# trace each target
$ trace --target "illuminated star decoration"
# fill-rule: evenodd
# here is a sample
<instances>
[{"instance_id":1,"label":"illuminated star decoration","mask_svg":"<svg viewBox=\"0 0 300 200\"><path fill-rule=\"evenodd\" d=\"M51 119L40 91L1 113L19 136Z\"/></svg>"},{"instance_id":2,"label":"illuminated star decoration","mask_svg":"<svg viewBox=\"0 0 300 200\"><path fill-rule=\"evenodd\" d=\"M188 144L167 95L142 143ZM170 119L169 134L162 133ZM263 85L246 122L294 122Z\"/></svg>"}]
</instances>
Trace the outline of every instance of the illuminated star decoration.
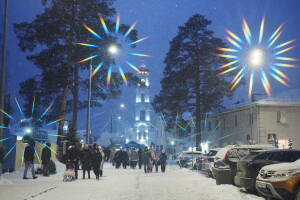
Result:
<instances>
[{"instance_id":1,"label":"illuminated star decoration","mask_svg":"<svg viewBox=\"0 0 300 200\"><path fill-rule=\"evenodd\" d=\"M137 22L133 23L126 32L122 35L119 30L120 26L120 17L121 16L117 15L115 28L114 32L110 32L110 31L107 26L104 19L101 15L99 15L99 19L102 25L105 35L104 37L101 36L88 26L85 24L83 25L86 30L90 32L93 36L100 40L105 40L109 38L109 36L115 36L125 42L128 47L132 47L132 46L145 40L149 37L145 37L134 41L127 42L126 40L129 35L136 26ZM117 64L116 66L123 80L126 85L128 84L123 68L121 64ZM106 82L107 86L109 86L111 81L111 76L113 68L113 64L109 64L107 78ZM75 44L83 46L95 48L95 49L99 49L101 47L95 44L89 44L80 42L76 42ZM93 71L92 74L93 77L105 64L105 61L101 61ZM95 54L82 60L78 61L78 63L82 63L93 59L100 56L99 52ZM141 71L133 64L128 60L124 60L126 61L124 63L134 70L139 73L141 73ZM108 52L111 54L117 54L118 52L118 47L113 45L108 48ZM126 54L133 56L147 57L151 57L152 56L144 54L133 52L129 52Z\"/></svg>"},{"instance_id":2,"label":"illuminated star decoration","mask_svg":"<svg viewBox=\"0 0 300 200\"><path fill-rule=\"evenodd\" d=\"M243 17L242 28L245 39L245 41L228 29L225 30L227 34L225 37L233 47L229 48L218 48L216 49L226 53L217 54L217 56L230 59L230 62L218 67L223 70L223 71L217 75L223 75L230 72L235 71L236 73L230 84L230 90L232 91L240 82L246 76L250 76L249 79L248 95L251 99L255 75L259 76L265 91L269 97L271 94L271 85L268 76L270 76L283 85L288 86L287 82L289 79L287 75L282 71L282 68L296 68L297 66L290 62L298 61L298 59L284 56L283 54L295 48L295 46L291 46L296 40L290 40L279 44L275 44L283 33L284 24L281 24L267 39L264 35L265 18L263 16L260 27L259 36L257 39L253 39L250 29L246 20Z\"/></svg>"},{"instance_id":3,"label":"illuminated star decoration","mask_svg":"<svg viewBox=\"0 0 300 200\"><path fill-rule=\"evenodd\" d=\"M7 112L1 109L0 108L0 112L5 116L3 117L8 118L15 123L10 127L4 126L0 124L0 129L9 129L13 130L12 133L13 133L17 136L23 136L25 131L26 134L32 134L32 132L31 128L33 128L27 125L23 127L18 127L25 121L33 122L34 120L38 121L42 121L42 120L52 107L53 103L50 104L46 109L38 118L34 119L32 118L35 110L36 100L35 96L33 99L31 111L31 117L26 119L23 111L16 97L15 101L20 113L22 117L21 121L15 118ZM15 144L8 150L4 157L5 160L9 155L9 154L13 152L14 148L16 148L16 144ZM1 138L0 143L10 142L8 140L16 138L14 137L7 137L2 139ZM48 126L58 122L62 120L63 119L58 119L47 123L46 126ZM59 135L48 134L48 136L65 137L67 136ZM35 153L39 160L40 160L36 151Z\"/></svg>"}]
</instances>

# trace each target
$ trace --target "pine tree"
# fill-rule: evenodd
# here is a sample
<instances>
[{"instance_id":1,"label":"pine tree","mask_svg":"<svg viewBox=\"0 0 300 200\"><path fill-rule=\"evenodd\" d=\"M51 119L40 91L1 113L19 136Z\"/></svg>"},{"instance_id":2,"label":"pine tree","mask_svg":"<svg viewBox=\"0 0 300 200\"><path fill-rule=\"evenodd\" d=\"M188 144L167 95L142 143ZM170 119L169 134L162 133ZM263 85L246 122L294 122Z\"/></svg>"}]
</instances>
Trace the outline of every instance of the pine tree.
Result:
<instances>
[{"instance_id":1,"label":"pine tree","mask_svg":"<svg viewBox=\"0 0 300 200\"><path fill-rule=\"evenodd\" d=\"M217 52L216 48L222 46L226 46L222 40L214 36L214 32L207 28L212 22L201 15L197 14L189 18L185 25L178 28L178 34L174 37L170 43L170 48L164 61L165 65L164 76L160 83L162 87L160 93L154 98L154 106L156 111L163 112L169 128L176 126L175 121L184 121L181 116L185 112L190 112L196 119L195 127L197 135L196 142L198 148L201 141L201 120L205 113L221 109L224 96L230 96L228 89L229 81L228 76L216 76L220 71L217 67L227 63L225 59L214 56Z\"/></svg>"},{"instance_id":2,"label":"pine tree","mask_svg":"<svg viewBox=\"0 0 300 200\"><path fill-rule=\"evenodd\" d=\"M39 75L27 80L21 84L20 94L25 98L25 107L28 113L34 95L38 104L44 109L54 101L54 105L52 115L57 119L62 119L59 124L59 134L63 133L63 122L67 111L72 111L72 119L70 133L75 135L77 130L77 117L78 109L84 108L87 104L85 98L81 98L80 88L86 90L87 76L79 76L83 73L82 70L88 70L89 63L84 63L79 66L76 62L82 59L85 54L87 58L92 53L90 48L80 48L74 45L74 42L92 42L97 40L97 38L93 38L90 33L83 28L82 24L87 24L95 30L100 30L100 27L98 15L100 14L105 17L109 28L113 28L114 24L109 18L115 14L115 9L111 6L115 0L43 0L45 7L44 13L39 14L31 23L23 22L14 26L21 50L25 52L30 52L27 58L35 64L41 71ZM104 100L109 97L117 97L120 92L119 87L121 83L118 78L115 78L115 84L109 88L103 87L100 89L96 86L104 85L104 79L103 74L106 74L107 70L104 66L99 73L93 79L93 88L92 97L96 99ZM113 60L108 60L104 55L92 61L96 64L105 58L108 64L113 62ZM133 30L129 36L130 41L137 39L137 32ZM124 33L128 26L122 25L119 30ZM101 103L93 101L92 106L101 106ZM100 51L104 51L104 41L99 46L103 47ZM113 77L118 76L114 72Z\"/></svg>"}]
</instances>

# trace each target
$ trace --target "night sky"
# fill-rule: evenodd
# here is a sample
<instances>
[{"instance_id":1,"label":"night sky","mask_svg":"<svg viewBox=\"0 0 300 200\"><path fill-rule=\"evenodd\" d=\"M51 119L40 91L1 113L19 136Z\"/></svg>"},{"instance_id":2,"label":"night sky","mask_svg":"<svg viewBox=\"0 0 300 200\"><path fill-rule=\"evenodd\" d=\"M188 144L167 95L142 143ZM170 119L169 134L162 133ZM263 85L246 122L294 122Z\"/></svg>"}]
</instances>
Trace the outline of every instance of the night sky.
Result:
<instances>
[{"instance_id":1,"label":"night sky","mask_svg":"<svg viewBox=\"0 0 300 200\"><path fill-rule=\"evenodd\" d=\"M131 24L137 20L138 24L137 29L139 33L139 37L150 36L148 40L139 44L137 48L138 52L142 52L153 56L152 58L138 59L131 60L137 64L144 62L151 71L150 79L152 86L151 91L153 96L159 92L162 73L164 67L163 60L169 48L169 41L176 35L178 26L182 25L193 15L197 13L204 15L213 22L210 28L214 31L216 36L223 38L225 33L223 29L228 28L237 34L242 37L242 33L241 24L243 15L246 18L254 35L258 35L260 22L263 15L266 17L266 22L265 31L268 36L282 23L286 23L283 35L281 36L280 41L283 42L293 39L300 39L300 27L299 18L300 0L183 0L117 0L115 4L116 10L121 16L121 22ZM31 77L33 74L38 72L31 62L26 60L26 55L20 51L13 29L13 24L23 21L31 21L37 13L42 12L42 7L39 0L9 0L9 33L8 44L9 92L14 96L18 96L19 82ZM134 105L134 94L135 90L129 88L124 90L124 94L121 99L113 101L107 101L103 108L92 109L93 122L98 122L97 126L92 125L93 130L98 132L108 121L111 112L118 114L120 111L114 106L122 103L126 103L126 112L127 121L131 121ZM300 69L292 69L287 71L290 78L289 85L291 87L287 88L277 83L273 84L273 97L287 97L300 98L299 90L300 86L299 76L300 74ZM236 97L234 101L239 100L247 101L247 95L241 87L236 93ZM300 58L300 46L288 54L291 57ZM84 123L79 124L79 129L84 129ZM229 107L232 102L226 100L226 105ZM258 93L262 88L257 88ZM84 117L83 112L79 117ZM3 9L3 5L1 5L1 13ZM296 41L299 46L300 41ZM261 85L260 82L256 85Z\"/></svg>"}]
</instances>

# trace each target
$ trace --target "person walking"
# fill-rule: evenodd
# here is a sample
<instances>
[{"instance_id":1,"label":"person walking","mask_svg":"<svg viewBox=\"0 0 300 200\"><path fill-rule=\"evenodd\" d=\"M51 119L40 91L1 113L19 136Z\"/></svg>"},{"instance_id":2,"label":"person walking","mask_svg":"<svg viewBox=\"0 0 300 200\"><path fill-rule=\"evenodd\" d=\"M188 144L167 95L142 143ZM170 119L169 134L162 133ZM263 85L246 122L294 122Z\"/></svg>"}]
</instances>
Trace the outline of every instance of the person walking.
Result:
<instances>
[{"instance_id":1,"label":"person walking","mask_svg":"<svg viewBox=\"0 0 300 200\"><path fill-rule=\"evenodd\" d=\"M51 144L47 142L45 147L43 148L41 157L42 163L43 172L43 176L49 176L49 168L51 157L51 152L50 147L51 149Z\"/></svg>"},{"instance_id":2,"label":"person walking","mask_svg":"<svg viewBox=\"0 0 300 200\"><path fill-rule=\"evenodd\" d=\"M150 157L151 159L150 150L149 152L148 147L145 147L143 155L143 156L144 172L147 173L149 173L150 169L149 164L150 166Z\"/></svg>"},{"instance_id":3,"label":"person walking","mask_svg":"<svg viewBox=\"0 0 300 200\"><path fill-rule=\"evenodd\" d=\"M113 147L110 152L110 161L112 164L112 166L115 166L115 159L116 149L117 148Z\"/></svg>"},{"instance_id":4,"label":"person walking","mask_svg":"<svg viewBox=\"0 0 300 200\"><path fill-rule=\"evenodd\" d=\"M132 148L131 150L130 157L130 164L131 168L135 169L138 161L139 161L139 157L138 153L136 149Z\"/></svg>"},{"instance_id":5,"label":"person walking","mask_svg":"<svg viewBox=\"0 0 300 200\"><path fill-rule=\"evenodd\" d=\"M161 166L161 170L164 174L166 167L166 162L168 158L166 153L164 149L161 151L161 153L159 157L159 162Z\"/></svg>"},{"instance_id":6,"label":"person walking","mask_svg":"<svg viewBox=\"0 0 300 200\"><path fill-rule=\"evenodd\" d=\"M143 161L143 153L141 149L139 149L138 152L138 161L139 169L143 168L142 167Z\"/></svg>"},{"instance_id":7,"label":"person walking","mask_svg":"<svg viewBox=\"0 0 300 200\"><path fill-rule=\"evenodd\" d=\"M101 163L103 162L104 158L104 157L101 153L99 147L95 146L97 147L94 146L93 153L92 165L93 167L94 173L96 177L97 180L99 180L100 173L101 167Z\"/></svg>"},{"instance_id":8,"label":"person walking","mask_svg":"<svg viewBox=\"0 0 300 200\"><path fill-rule=\"evenodd\" d=\"M29 143L25 149L24 154L25 169L24 170L23 179L28 179L27 176L27 172L29 168L31 168L32 178L35 179L38 177L36 175L35 177L34 163L35 143L34 141L29 141Z\"/></svg>"},{"instance_id":9,"label":"person walking","mask_svg":"<svg viewBox=\"0 0 300 200\"><path fill-rule=\"evenodd\" d=\"M129 162L129 157L127 149L124 149L122 152L122 164L124 169L127 169L127 166Z\"/></svg>"},{"instance_id":10,"label":"person walking","mask_svg":"<svg viewBox=\"0 0 300 200\"><path fill-rule=\"evenodd\" d=\"M110 149L107 147L102 148L103 147L101 147L103 151L105 155L105 157L104 161L107 161L105 162L109 161L110 157L110 153L111 153Z\"/></svg>"},{"instance_id":11,"label":"person walking","mask_svg":"<svg viewBox=\"0 0 300 200\"><path fill-rule=\"evenodd\" d=\"M156 174L158 171L158 170L160 163L158 153L157 155L154 151L153 153L153 165L154 163Z\"/></svg>"},{"instance_id":12,"label":"person walking","mask_svg":"<svg viewBox=\"0 0 300 200\"><path fill-rule=\"evenodd\" d=\"M83 149L82 148L80 159L81 159L83 174L83 179L85 179L85 175L87 171L88 174L88 179L90 179L90 175L92 154L88 144L84 144Z\"/></svg>"},{"instance_id":13,"label":"person walking","mask_svg":"<svg viewBox=\"0 0 300 200\"><path fill-rule=\"evenodd\" d=\"M122 150L120 149L121 150L116 150L116 152L113 158L114 162L115 162L115 166L117 169L121 166L122 160Z\"/></svg>"},{"instance_id":14,"label":"person walking","mask_svg":"<svg viewBox=\"0 0 300 200\"><path fill-rule=\"evenodd\" d=\"M101 146L99 146L99 151L102 157L102 160L100 164L100 175L102 178L103 174L103 170L105 159L104 160L105 154Z\"/></svg>"},{"instance_id":15,"label":"person walking","mask_svg":"<svg viewBox=\"0 0 300 200\"><path fill-rule=\"evenodd\" d=\"M75 171L75 176L76 180L78 178L79 158L80 154L78 149L74 146L76 145L71 145L68 147L67 154L67 162L66 164L68 165L72 164Z\"/></svg>"}]
</instances>

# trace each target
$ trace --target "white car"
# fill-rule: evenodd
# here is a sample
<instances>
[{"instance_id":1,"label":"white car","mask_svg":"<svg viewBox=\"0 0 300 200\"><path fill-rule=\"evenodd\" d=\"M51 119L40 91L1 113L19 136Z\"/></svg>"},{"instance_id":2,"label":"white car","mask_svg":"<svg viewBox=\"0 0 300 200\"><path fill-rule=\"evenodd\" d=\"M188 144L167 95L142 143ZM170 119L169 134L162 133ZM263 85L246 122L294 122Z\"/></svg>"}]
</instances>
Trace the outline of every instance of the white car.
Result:
<instances>
[{"instance_id":1,"label":"white car","mask_svg":"<svg viewBox=\"0 0 300 200\"><path fill-rule=\"evenodd\" d=\"M183 151L183 152L179 154L176 160L176 163L181 167L192 167L192 166L196 159L202 156L203 155L202 152L198 151Z\"/></svg>"}]
</instances>

